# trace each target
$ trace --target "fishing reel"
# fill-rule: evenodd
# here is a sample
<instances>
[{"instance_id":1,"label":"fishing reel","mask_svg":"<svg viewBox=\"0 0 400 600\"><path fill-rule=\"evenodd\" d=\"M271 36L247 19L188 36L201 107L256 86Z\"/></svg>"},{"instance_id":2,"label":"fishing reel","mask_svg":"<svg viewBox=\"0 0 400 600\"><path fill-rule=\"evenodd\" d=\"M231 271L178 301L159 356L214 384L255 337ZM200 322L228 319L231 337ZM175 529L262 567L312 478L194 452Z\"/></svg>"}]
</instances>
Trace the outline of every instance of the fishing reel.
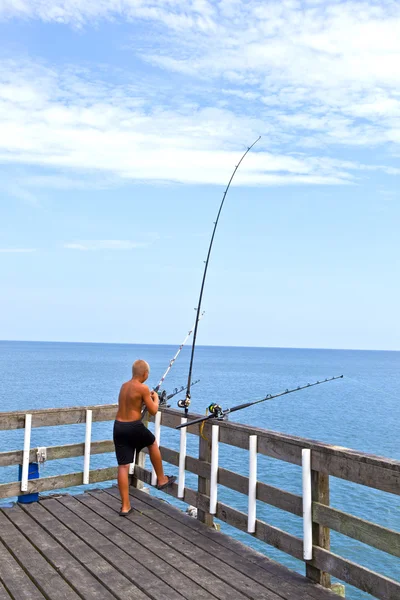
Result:
<instances>
[{"instance_id":1,"label":"fishing reel","mask_svg":"<svg viewBox=\"0 0 400 600\"><path fill-rule=\"evenodd\" d=\"M159 406L167 406L167 401L168 399L166 390L159 390L158 394L159 398Z\"/></svg>"},{"instance_id":2,"label":"fishing reel","mask_svg":"<svg viewBox=\"0 0 400 600\"><path fill-rule=\"evenodd\" d=\"M160 388L157 392L159 400L159 407L163 407L168 408L170 407L170 405L166 403L168 402L169 398L167 394L166 390L162 390Z\"/></svg>"},{"instance_id":3,"label":"fishing reel","mask_svg":"<svg viewBox=\"0 0 400 600\"><path fill-rule=\"evenodd\" d=\"M177 404L179 408L182 408L186 410L189 408L190 404L190 396L187 396L186 398L178 400Z\"/></svg>"},{"instance_id":4,"label":"fishing reel","mask_svg":"<svg viewBox=\"0 0 400 600\"><path fill-rule=\"evenodd\" d=\"M221 419L224 417L223 410L221 406L215 403L211 403L207 408L208 412L213 415L216 419Z\"/></svg>"}]
</instances>

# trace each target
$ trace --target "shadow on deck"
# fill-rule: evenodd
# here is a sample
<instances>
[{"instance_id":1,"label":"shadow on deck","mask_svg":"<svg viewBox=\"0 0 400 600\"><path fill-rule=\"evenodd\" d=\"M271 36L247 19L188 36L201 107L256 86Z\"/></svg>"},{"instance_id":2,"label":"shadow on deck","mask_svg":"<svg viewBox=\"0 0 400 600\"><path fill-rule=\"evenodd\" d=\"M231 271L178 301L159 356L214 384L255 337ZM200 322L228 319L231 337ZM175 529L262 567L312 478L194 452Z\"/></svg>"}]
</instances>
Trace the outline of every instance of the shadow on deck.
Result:
<instances>
[{"instance_id":1,"label":"shadow on deck","mask_svg":"<svg viewBox=\"0 0 400 600\"><path fill-rule=\"evenodd\" d=\"M47 497L36 503L5 508L0 511L0 600L33 600L46 598L52 600L86 599L91 600L131 599L180 600L184 598L194 600L208 599L233 600L335 600L336 595L278 564L228 536L211 529L172 506L135 489L131 489L134 512L127 518L118 517L120 505L117 488L90 492L77 496Z\"/></svg>"}]
</instances>

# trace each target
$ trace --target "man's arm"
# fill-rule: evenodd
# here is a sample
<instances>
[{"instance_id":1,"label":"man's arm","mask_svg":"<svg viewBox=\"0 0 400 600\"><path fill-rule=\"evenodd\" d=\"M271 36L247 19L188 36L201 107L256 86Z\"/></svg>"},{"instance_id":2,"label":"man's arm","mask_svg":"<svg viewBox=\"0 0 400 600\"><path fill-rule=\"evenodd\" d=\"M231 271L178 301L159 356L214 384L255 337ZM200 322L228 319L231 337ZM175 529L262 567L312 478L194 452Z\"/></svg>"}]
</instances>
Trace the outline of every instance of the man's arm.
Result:
<instances>
[{"instance_id":1,"label":"man's arm","mask_svg":"<svg viewBox=\"0 0 400 600\"><path fill-rule=\"evenodd\" d=\"M143 385L143 390L142 395L143 401L150 415L154 415L158 412L159 400L158 394L153 391L151 393L147 385Z\"/></svg>"}]
</instances>

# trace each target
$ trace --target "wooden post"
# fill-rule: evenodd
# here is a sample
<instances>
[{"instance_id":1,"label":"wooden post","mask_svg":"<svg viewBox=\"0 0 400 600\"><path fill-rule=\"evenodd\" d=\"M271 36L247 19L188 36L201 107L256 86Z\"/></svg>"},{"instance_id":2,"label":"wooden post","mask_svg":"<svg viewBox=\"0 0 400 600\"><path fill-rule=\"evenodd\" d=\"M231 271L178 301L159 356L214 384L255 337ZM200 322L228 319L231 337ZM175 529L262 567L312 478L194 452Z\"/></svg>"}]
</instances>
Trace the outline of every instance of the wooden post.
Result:
<instances>
[{"instance_id":1,"label":"wooden post","mask_svg":"<svg viewBox=\"0 0 400 600\"><path fill-rule=\"evenodd\" d=\"M211 443L200 436L199 439L199 460L211 463ZM209 497L210 495L210 480L199 476L198 479L198 492ZM197 519L206 524L207 526L212 527L214 526L214 522L213 517L210 513L203 511L198 508L197 513Z\"/></svg>"},{"instance_id":2,"label":"wooden post","mask_svg":"<svg viewBox=\"0 0 400 600\"><path fill-rule=\"evenodd\" d=\"M329 475L313 470L311 472L312 498L312 502L318 502L322 504L329 505ZM312 529L313 541L313 545L321 547L327 550L330 550L330 532L329 528L321 526L317 523L313 522ZM306 576L315 582L327 588L331 588L331 578L329 574L316 568L312 565L306 564Z\"/></svg>"}]
</instances>

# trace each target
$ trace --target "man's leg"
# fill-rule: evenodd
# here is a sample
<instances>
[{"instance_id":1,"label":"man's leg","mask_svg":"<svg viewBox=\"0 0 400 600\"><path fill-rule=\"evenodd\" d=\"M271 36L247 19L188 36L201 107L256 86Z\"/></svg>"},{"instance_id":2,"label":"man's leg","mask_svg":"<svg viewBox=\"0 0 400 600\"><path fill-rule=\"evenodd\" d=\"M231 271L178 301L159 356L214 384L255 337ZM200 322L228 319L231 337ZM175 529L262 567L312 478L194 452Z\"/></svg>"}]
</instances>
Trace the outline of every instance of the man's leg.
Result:
<instances>
[{"instance_id":1,"label":"man's leg","mask_svg":"<svg viewBox=\"0 0 400 600\"><path fill-rule=\"evenodd\" d=\"M129 490L129 464L124 465L118 465L118 486L121 498L121 504L122 502L121 511L124 512L128 512L131 507L130 503Z\"/></svg>"},{"instance_id":2,"label":"man's leg","mask_svg":"<svg viewBox=\"0 0 400 600\"><path fill-rule=\"evenodd\" d=\"M148 448L150 459L156 473L157 479L157 485L163 485L168 482L168 477L164 474L161 454L157 442L155 442L150 446Z\"/></svg>"}]
</instances>

